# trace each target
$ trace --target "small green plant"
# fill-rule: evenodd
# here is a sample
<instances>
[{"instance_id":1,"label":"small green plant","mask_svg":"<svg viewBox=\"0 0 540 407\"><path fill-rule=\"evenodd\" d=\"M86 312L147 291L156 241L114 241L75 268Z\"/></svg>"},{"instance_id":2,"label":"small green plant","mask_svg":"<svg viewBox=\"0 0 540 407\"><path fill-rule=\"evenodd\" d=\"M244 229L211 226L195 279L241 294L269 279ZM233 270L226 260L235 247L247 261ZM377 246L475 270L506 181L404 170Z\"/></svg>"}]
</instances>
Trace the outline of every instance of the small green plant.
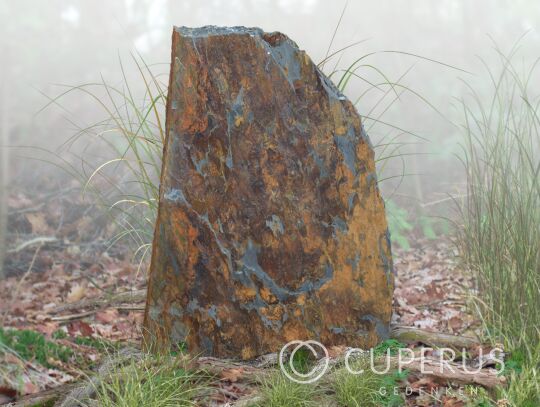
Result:
<instances>
[{"instance_id":1,"label":"small green plant","mask_svg":"<svg viewBox=\"0 0 540 407\"><path fill-rule=\"evenodd\" d=\"M98 350L103 351L109 352L114 350L118 350L121 345L120 343L116 342L109 341L102 338L82 337L77 337L72 340L78 345L82 345L94 348Z\"/></svg>"},{"instance_id":2,"label":"small green plant","mask_svg":"<svg viewBox=\"0 0 540 407\"><path fill-rule=\"evenodd\" d=\"M167 356L144 355L140 360L131 360L127 365L118 367L104 377L100 378L100 382L96 387L96 398L98 406L109 407L137 407L141 406L156 407L182 407L198 405L197 400L207 395L208 383L209 378L205 374L189 369L189 360Z\"/></svg>"},{"instance_id":3,"label":"small green plant","mask_svg":"<svg viewBox=\"0 0 540 407\"><path fill-rule=\"evenodd\" d=\"M58 329L52 334L52 338L56 340L57 339L64 339L68 338L68 334L63 330L62 329Z\"/></svg>"},{"instance_id":4,"label":"small green plant","mask_svg":"<svg viewBox=\"0 0 540 407\"><path fill-rule=\"evenodd\" d=\"M518 349L512 353L511 353L509 357L505 359L504 364L504 368L501 375L505 376L509 376L513 373L518 373L518 374L522 372L523 368L527 363L526 356L522 350Z\"/></svg>"},{"instance_id":5,"label":"small green plant","mask_svg":"<svg viewBox=\"0 0 540 407\"><path fill-rule=\"evenodd\" d=\"M438 236L448 234L449 230L449 225L447 220L440 218L433 217L420 214L414 218L409 213L405 208L401 207L392 199L387 199L385 202L388 224L393 246L394 244L406 250L410 250L410 235L413 231L417 231L423 237L429 239L434 239Z\"/></svg>"},{"instance_id":6,"label":"small green plant","mask_svg":"<svg viewBox=\"0 0 540 407\"><path fill-rule=\"evenodd\" d=\"M406 348L406 345L402 343L395 339L387 339L373 348L373 352L374 356L385 356L388 352L392 355L397 355L399 349Z\"/></svg>"},{"instance_id":7,"label":"small green plant","mask_svg":"<svg viewBox=\"0 0 540 407\"><path fill-rule=\"evenodd\" d=\"M502 388L498 389L498 395L499 399L507 400L512 407L536 407L539 405L540 383L540 376L538 372L539 366L537 358L536 365L527 364L519 371L512 371L507 377L509 380L509 384L507 388Z\"/></svg>"},{"instance_id":8,"label":"small green plant","mask_svg":"<svg viewBox=\"0 0 540 407\"><path fill-rule=\"evenodd\" d=\"M410 249L409 238L408 240L407 234L411 232L414 228L413 224L410 224L409 215L406 209L399 207L393 200L389 199L385 201L389 230L391 235L392 243L397 245L406 250Z\"/></svg>"},{"instance_id":9,"label":"small green plant","mask_svg":"<svg viewBox=\"0 0 540 407\"><path fill-rule=\"evenodd\" d=\"M65 346L59 345L53 342L46 340L43 334L34 331L28 330L4 329L0 327L0 343L1 347L5 347L10 349L23 359L30 361L36 361L42 365L48 367L55 367L49 362L52 360L58 360L64 362L68 362L73 355L73 351L69 348Z\"/></svg>"},{"instance_id":10,"label":"small green plant","mask_svg":"<svg viewBox=\"0 0 540 407\"><path fill-rule=\"evenodd\" d=\"M262 400L256 403L255 406L260 407L301 407L318 406L317 397L321 395L321 391L313 384L302 384L292 381L280 372L274 374L263 382L260 389Z\"/></svg>"},{"instance_id":11,"label":"small green plant","mask_svg":"<svg viewBox=\"0 0 540 407\"><path fill-rule=\"evenodd\" d=\"M338 405L343 407L398 406L403 405L403 398L397 390L400 382L405 379L407 375L406 371L400 373L396 372L384 375L380 375L372 371L368 357L357 358L350 366L353 373L346 368L339 369L334 375L332 388L335 393ZM352 374L362 371L362 373Z\"/></svg>"},{"instance_id":12,"label":"small green plant","mask_svg":"<svg viewBox=\"0 0 540 407\"><path fill-rule=\"evenodd\" d=\"M294 354L292 362L295 370L301 373L306 373L310 370L310 366L314 360L312 352L306 348L301 348Z\"/></svg>"},{"instance_id":13,"label":"small green plant","mask_svg":"<svg viewBox=\"0 0 540 407\"><path fill-rule=\"evenodd\" d=\"M488 393L484 388L477 386L467 385L464 390L460 396L459 399L465 403L466 407L492 407L495 405Z\"/></svg>"}]
</instances>

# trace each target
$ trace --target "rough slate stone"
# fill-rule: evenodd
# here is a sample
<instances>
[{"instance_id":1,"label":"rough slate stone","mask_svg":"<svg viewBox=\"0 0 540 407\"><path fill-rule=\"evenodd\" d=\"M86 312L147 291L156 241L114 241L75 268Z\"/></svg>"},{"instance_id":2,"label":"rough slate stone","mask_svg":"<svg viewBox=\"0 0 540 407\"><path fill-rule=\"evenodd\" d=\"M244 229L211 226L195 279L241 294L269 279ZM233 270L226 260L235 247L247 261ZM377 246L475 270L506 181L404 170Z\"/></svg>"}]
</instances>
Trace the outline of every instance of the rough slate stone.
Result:
<instances>
[{"instance_id":1,"label":"rough slate stone","mask_svg":"<svg viewBox=\"0 0 540 407\"><path fill-rule=\"evenodd\" d=\"M171 74L167 110L167 133L161 181L159 211L155 233L145 320L146 339L160 348L186 342L191 352L247 359L280 349L282 345L293 339L316 339L327 345L370 347L388 335L393 287L391 252L383 202L377 187L373 151L355 108L319 70L308 55L282 33L266 33L257 28L181 27L173 31Z\"/></svg>"}]
</instances>

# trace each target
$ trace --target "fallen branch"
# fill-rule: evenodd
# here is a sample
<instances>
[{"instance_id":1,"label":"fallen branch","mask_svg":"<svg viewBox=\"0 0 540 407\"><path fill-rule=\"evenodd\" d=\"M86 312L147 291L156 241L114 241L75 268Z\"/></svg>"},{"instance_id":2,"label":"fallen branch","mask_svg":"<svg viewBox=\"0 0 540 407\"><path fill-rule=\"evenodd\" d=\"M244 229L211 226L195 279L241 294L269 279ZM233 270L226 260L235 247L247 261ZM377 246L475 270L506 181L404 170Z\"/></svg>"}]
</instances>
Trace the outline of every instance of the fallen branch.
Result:
<instances>
[{"instance_id":1,"label":"fallen branch","mask_svg":"<svg viewBox=\"0 0 540 407\"><path fill-rule=\"evenodd\" d=\"M259 393L255 392L255 393L241 397L232 404L235 407L250 407L254 405L260 405L260 403L264 400L263 398Z\"/></svg>"},{"instance_id":2,"label":"fallen branch","mask_svg":"<svg viewBox=\"0 0 540 407\"><path fill-rule=\"evenodd\" d=\"M212 357L201 357L196 360L196 363L198 368L216 376L227 377L232 375L237 376L244 381L255 383L259 383L265 379L269 374L270 372L266 369L249 364L225 359L220 359Z\"/></svg>"},{"instance_id":3,"label":"fallen branch","mask_svg":"<svg viewBox=\"0 0 540 407\"><path fill-rule=\"evenodd\" d=\"M15 248L7 251L8 254L13 254L18 253L29 247L31 247L37 245L41 246L48 243L53 243L58 241L59 240L55 237L37 237L25 242L24 242Z\"/></svg>"},{"instance_id":4,"label":"fallen branch","mask_svg":"<svg viewBox=\"0 0 540 407\"><path fill-rule=\"evenodd\" d=\"M458 336L442 333L426 331L418 328L402 326L394 326L390 335L393 338L405 343L420 342L427 345L457 348L469 348L480 343L477 339L470 337Z\"/></svg>"},{"instance_id":5,"label":"fallen branch","mask_svg":"<svg viewBox=\"0 0 540 407\"><path fill-rule=\"evenodd\" d=\"M58 313L68 311L74 311L86 308L102 308L112 306L116 304L123 304L128 303L132 304L146 301L146 289L142 289L140 290L130 291L118 293L108 296L91 299L87 299L58 306L50 312L53 313Z\"/></svg>"},{"instance_id":6,"label":"fallen branch","mask_svg":"<svg viewBox=\"0 0 540 407\"><path fill-rule=\"evenodd\" d=\"M38 393L25 396L15 402L10 404L11 407L22 407L45 406L51 405L58 400L71 392L75 388L81 384L77 383L69 383Z\"/></svg>"},{"instance_id":7,"label":"fallen branch","mask_svg":"<svg viewBox=\"0 0 540 407\"><path fill-rule=\"evenodd\" d=\"M92 310L94 311L90 311L74 314L62 316L54 317L51 318L51 321L60 322L68 322L76 320L85 318L94 314L99 310Z\"/></svg>"},{"instance_id":8,"label":"fallen branch","mask_svg":"<svg viewBox=\"0 0 540 407\"><path fill-rule=\"evenodd\" d=\"M415 359L411 363L404 365L405 369L425 375L435 377L449 381L456 381L465 384L473 384L480 385L487 388L493 388L499 386L504 386L506 383L506 377L498 375L496 370L492 369L471 369L471 371L465 370L463 366L455 363L445 362L442 363L438 360L426 358L425 360ZM396 358L392 358L393 363L397 365L398 362Z\"/></svg>"},{"instance_id":9,"label":"fallen branch","mask_svg":"<svg viewBox=\"0 0 540 407\"><path fill-rule=\"evenodd\" d=\"M443 379L447 381L456 381L465 384L475 384L490 388L498 386L503 386L506 382L506 377L498 375L496 370L492 369L476 369L472 367L465 367L461 364L429 358L420 359L420 358L411 359L404 355L402 363L402 368L424 375L431 376ZM197 362L199 367L219 376L227 377L230 371L236 371L242 379L253 382L262 382L271 372L265 368L259 367L258 363L254 365L208 357L201 357ZM385 367L386 362L395 368L399 367L399 359L396 357L391 357L388 363L384 357L375 361L376 367ZM336 358L331 358L328 364L331 367L343 366L345 359L345 352ZM278 354L265 355L266 362L265 367L269 367L278 363ZM326 363L322 358L318 363L321 367Z\"/></svg>"}]
</instances>

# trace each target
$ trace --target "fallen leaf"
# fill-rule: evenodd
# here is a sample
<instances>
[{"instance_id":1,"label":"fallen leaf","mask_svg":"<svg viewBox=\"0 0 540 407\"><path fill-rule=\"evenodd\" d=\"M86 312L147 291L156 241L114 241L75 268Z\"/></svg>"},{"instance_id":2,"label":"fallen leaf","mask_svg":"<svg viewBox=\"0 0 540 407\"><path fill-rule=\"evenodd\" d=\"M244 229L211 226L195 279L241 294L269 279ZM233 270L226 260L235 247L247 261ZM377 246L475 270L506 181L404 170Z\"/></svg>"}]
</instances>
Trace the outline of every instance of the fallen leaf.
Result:
<instances>
[{"instance_id":1,"label":"fallen leaf","mask_svg":"<svg viewBox=\"0 0 540 407\"><path fill-rule=\"evenodd\" d=\"M329 347L328 351L329 357L334 359L339 357L340 356L344 355L348 348L349 347L345 346L341 345L343 346L333 346Z\"/></svg>"},{"instance_id":2,"label":"fallen leaf","mask_svg":"<svg viewBox=\"0 0 540 407\"><path fill-rule=\"evenodd\" d=\"M229 368L231 369L226 369L221 372L221 376L222 380L233 382L233 383L238 381L243 375L244 369L242 368Z\"/></svg>"},{"instance_id":3,"label":"fallen leaf","mask_svg":"<svg viewBox=\"0 0 540 407\"><path fill-rule=\"evenodd\" d=\"M35 394L40 392L40 387L35 384L31 382L25 382L24 385L24 394Z\"/></svg>"},{"instance_id":4,"label":"fallen leaf","mask_svg":"<svg viewBox=\"0 0 540 407\"><path fill-rule=\"evenodd\" d=\"M71 323L70 323L67 328L70 336L76 336L80 335L85 336L90 336L94 333L94 329L88 324L82 321L75 321Z\"/></svg>"},{"instance_id":5,"label":"fallen leaf","mask_svg":"<svg viewBox=\"0 0 540 407\"><path fill-rule=\"evenodd\" d=\"M445 407L461 407L465 406L465 403L461 400L458 399L454 397L445 396L442 401L442 406Z\"/></svg>"},{"instance_id":6,"label":"fallen leaf","mask_svg":"<svg viewBox=\"0 0 540 407\"><path fill-rule=\"evenodd\" d=\"M26 218L30 224L32 228L32 233L37 234L47 234L50 230L49 226L47 223L44 213L40 212L35 213L29 213L25 215Z\"/></svg>"},{"instance_id":7,"label":"fallen leaf","mask_svg":"<svg viewBox=\"0 0 540 407\"><path fill-rule=\"evenodd\" d=\"M440 383L439 385L434 378L430 377L421 377L420 379L410 384L411 389L420 393L427 393L429 394L434 390L438 389L440 387Z\"/></svg>"},{"instance_id":8,"label":"fallen leaf","mask_svg":"<svg viewBox=\"0 0 540 407\"><path fill-rule=\"evenodd\" d=\"M21 367L24 367L25 365L23 361L13 354L9 352L8 352L3 355L3 363L17 365Z\"/></svg>"},{"instance_id":9,"label":"fallen leaf","mask_svg":"<svg viewBox=\"0 0 540 407\"><path fill-rule=\"evenodd\" d=\"M86 287L80 284L76 284L71 287L71 288L66 298L66 302L71 303L76 302L82 299L85 295Z\"/></svg>"},{"instance_id":10,"label":"fallen leaf","mask_svg":"<svg viewBox=\"0 0 540 407\"><path fill-rule=\"evenodd\" d=\"M10 403L15 400L15 398L11 398L5 395L0 393L0 405L2 405Z\"/></svg>"},{"instance_id":11,"label":"fallen leaf","mask_svg":"<svg viewBox=\"0 0 540 407\"><path fill-rule=\"evenodd\" d=\"M18 194L9 195L7 201L9 207L15 209L19 209L32 206L33 202L24 195L21 193L16 193Z\"/></svg>"},{"instance_id":12,"label":"fallen leaf","mask_svg":"<svg viewBox=\"0 0 540 407\"><path fill-rule=\"evenodd\" d=\"M462 318L457 316L456 316L449 319L448 322L449 327L455 332L459 330L462 327L463 323Z\"/></svg>"},{"instance_id":13,"label":"fallen leaf","mask_svg":"<svg viewBox=\"0 0 540 407\"><path fill-rule=\"evenodd\" d=\"M14 401L17 396L17 391L11 388L3 386L0 386L0 403L1 401L3 405L4 404Z\"/></svg>"},{"instance_id":14,"label":"fallen leaf","mask_svg":"<svg viewBox=\"0 0 540 407\"><path fill-rule=\"evenodd\" d=\"M59 329L59 324L55 322L51 322L50 321L42 323L38 325L36 325L36 330L44 334L49 337L55 332Z\"/></svg>"},{"instance_id":15,"label":"fallen leaf","mask_svg":"<svg viewBox=\"0 0 540 407\"><path fill-rule=\"evenodd\" d=\"M117 320L119 316L119 313L117 309L113 308L109 308L104 311L99 311L101 312L96 313L95 317L96 321L101 322L99 323L107 324Z\"/></svg>"}]
</instances>

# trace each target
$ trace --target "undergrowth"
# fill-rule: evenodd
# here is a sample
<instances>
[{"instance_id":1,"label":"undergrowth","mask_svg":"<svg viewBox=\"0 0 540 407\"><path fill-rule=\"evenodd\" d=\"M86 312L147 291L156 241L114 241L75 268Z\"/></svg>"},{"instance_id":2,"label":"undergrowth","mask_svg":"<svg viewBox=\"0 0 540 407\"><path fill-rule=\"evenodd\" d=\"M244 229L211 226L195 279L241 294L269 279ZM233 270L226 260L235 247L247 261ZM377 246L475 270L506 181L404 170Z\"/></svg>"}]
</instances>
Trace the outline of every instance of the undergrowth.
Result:
<instances>
[{"instance_id":1,"label":"undergrowth","mask_svg":"<svg viewBox=\"0 0 540 407\"><path fill-rule=\"evenodd\" d=\"M102 82L85 84L67 88L63 93L52 99L46 107L53 104L62 107L62 99L75 92L79 92L88 97L104 112L104 119L89 126L79 126L76 119L68 120L80 130L62 146L68 149L74 144L85 138L89 143L85 150L90 155L98 153L101 158L91 161L79 155L80 167L61 157L59 166L81 183L84 195L90 197L93 202L107 211L120 230L110 241L112 245L121 240L131 242L136 248L134 257L143 260L149 251L153 235L153 230L157 213L159 182L163 147L165 140L164 121L167 87L161 80L162 75L155 73L156 68L148 65L140 58L133 56L132 61L138 73L138 85L132 86L121 60L120 69L123 79L120 85L115 86L102 78Z\"/></svg>"},{"instance_id":2,"label":"undergrowth","mask_svg":"<svg viewBox=\"0 0 540 407\"><path fill-rule=\"evenodd\" d=\"M471 98L463 101L462 105L465 118L465 155L464 162L467 173L468 194L461 211L464 225L460 232L460 243L465 262L474 275L477 289L473 296L474 309L484 325L486 337L494 343L504 343L519 370L511 372L509 388L500 392L513 406L540 406L540 384L538 380L540 325L540 188L540 161L539 157L540 139L540 95L531 86L538 76L535 65L525 69L516 66L513 61L518 48L514 47L508 56L498 52L501 64L500 72L488 71L492 86L491 99L485 99L470 85Z\"/></svg>"},{"instance_id":3,"label":"undergrowth","mask_svg":"<svg viewBox=\"0 0 540 407\"><path fill-rule=\"evenodd\" d=\"M90 83L68 88L47 105L62 105L62 98L77 91L92 99L104 114L104 119L90 126L79 126L79 131L65 144L66 148L82 140L90 141L87 152L97 150L104 159L98 161L80 157L81 168L64 159L60 165L82 184L85 194L91 196L94 202L107 210L121 230L111 239L111 244L126 239L135 244L136 250L135 256L142 260L149 253L157 211L162 154L165 137L165 113L167 86L154 66L150 66L139 57L133 56L132 60L139 77L136 85L131 82L121 60L120 67L123 80L119 85L114 86L104 79L98 83ZM358 58L345 69L337 69L340 55L355 43L326 56L319 65L336 84L340 91L345 92L354 80L359 81L364 87L355 101L355 105L362 104L362 117L364 126L375 142L374 146L379 184L398 179L398 187L409 174L405 174L405 157L414 154L405 149L427 139L383 120L385 114L400 98L404 93L410 93L437 111L423 96L401 83L411 69L407 69L397 80L391 80L379 69L369 62L369 58L379 53L369 53ZM437 226L437 222L427 217L417 220L411 220L407 212L393 201L391 192L387 201L387 212L393 244L409 249L407 234L414 228L429 238L446 230ZM398 160L402 168L401 173L388 173L394 171L388 163ZM438 63L419 56L404 53L405 55ZM325 68L336 60L333 69ZM77 125L75 119L69 119L72 124Z\"/></svg>"},{"instance_id":4,"label":"undergrowth","mask_svg":"<svg viewBox=\"0 0 540 407\"><path fill-rule=\"evenodd\" d=\"M402 396L395 390L400 387L400 382L407 377L407 372L398 373L397 371L382 375L373 372L370 366L369 357L362 357L354 361L350 366L354 372L364 371L360 374L353 374L343 367L337 371L332 381L332 388L339 406L350 407L371 407L380 406L391 407L403 405L404 401Z\"/></svg>"},{"instance_id":5,"label":"undergrowth","mask_svg":"<svg viewBox=\"0 0 540 407\"><path fill-rule=\"evenodd\" d=\"M151 244L158 203L158 186L163 146L165 141L164 118L167 88L153 69L138 57L134 57L133 61L140 75L139 82L143 88L130 84L122 64L123 83L116 87L105 81L69 88L59 97L50 101L57 105L66 93L81 92L94 100L104 111L106 119L91 126L82 127L72 141L87 137L106 150L107 158L94 165L85 158L81 158L82 170L65 161L64 165L84 186L85 193L92 195L96 202L108 210L121 229L110 243L129 237L138 247L136 254L143 258L147 254ZM386 130L374 146L380 183L396 178L401 179L406 175L404 170L398 174L387 174L388 164L393 159L404 161L406 153L402 150L410 137L421 138L382 120L384 114L404 92L411 92L432 107L423 97L400 83L405 74L397 80L391 80L381 71L367 62L372 53L359 58L345 70L333 69L327 73L344 92L352 80L360 80L366 87L355 102L359 103L370 92L378 92L379 96L372 99L372 107L363 106L365 127L368 133L376 133L378 127ZM149 359L140 363L135 361L104 381L98 389L99 403L104 406L167 405L191 405L201 385L200 378L187 371L176 369L169 365L157 366ZM343 406L373 405L398 405L403 400L392 397L392 392L381 394L380 388L389 390L404 377L397 375L378 376L346 375L341 370L331 388ZM276 375L263 384L261 391L266 406L297 406L318 405L313 401L322 396L316 387L297 384L280 375ZM392 200L387 200L388 217L394 243L408 248L407 233L418 225L426 237L433 237L438 233L437 226L428 218L411 221L407 213ZM366 81L363 71L370 71L379 77L376 82ZM343 49L326 57L321 66L321 70ZM401 345L393 343L384 348L394 351ZM306 362L300 359L300 371Z\"/></svg>"},{"instance_id":6,"label":"undergrowth","mask_svg":"<svg viewBox=\"0 0 540 407\"><path fill-rule=\"evenodd\" d=\"M69 362L74 352L69 348L51 341L47 340L43 334L30 330L5 329L0 326L0 353L2 348L9 349L22 359L33 362L37 362L43 366L51 368L54 367L54 361Z\"/></svg>"},{"instance_id":7,"label":"undergrowth","mask_svg":"<svg viewBox=\"0 0 540 407\"><path fill-rule=\"evenodd\" d=\"M189 360L167 356L145 355L139 360L130 360L126 365L117 367L105 375L96 386L96 400L99 406L108 407L137 407L141 406L156 407L183 407L199 405L197 401L207 395L209 377L200 372L193 371L189 366Z\"/></svg>"},{"instance_id":8,"label":"undergrowth","mask_svg":"<svg viewBox=\"0 0 540 407\"><path fill-rule=\"evenodd\" d=\"M292 381L280 372L276 372L267 379L263 381L260 387L261 399L253 404L254 407L315 407L320 405L320 400L318 400L322 395L321 389L312 384L303 384Z\"/></svg>"},{"instance_id":9,"label":"undergrowth","mask_svg":"<svg viewBox=\"0 0 540 407\"><path fill-rule=\"evenodd\" d=\"M8 141L8 131L0 131L0 279L5 276L4 265L4 260L6 249L6 238L8 214L8 208L7 197L9 178L8 174L9 168Z\"/></svg>"}]
</instances>

